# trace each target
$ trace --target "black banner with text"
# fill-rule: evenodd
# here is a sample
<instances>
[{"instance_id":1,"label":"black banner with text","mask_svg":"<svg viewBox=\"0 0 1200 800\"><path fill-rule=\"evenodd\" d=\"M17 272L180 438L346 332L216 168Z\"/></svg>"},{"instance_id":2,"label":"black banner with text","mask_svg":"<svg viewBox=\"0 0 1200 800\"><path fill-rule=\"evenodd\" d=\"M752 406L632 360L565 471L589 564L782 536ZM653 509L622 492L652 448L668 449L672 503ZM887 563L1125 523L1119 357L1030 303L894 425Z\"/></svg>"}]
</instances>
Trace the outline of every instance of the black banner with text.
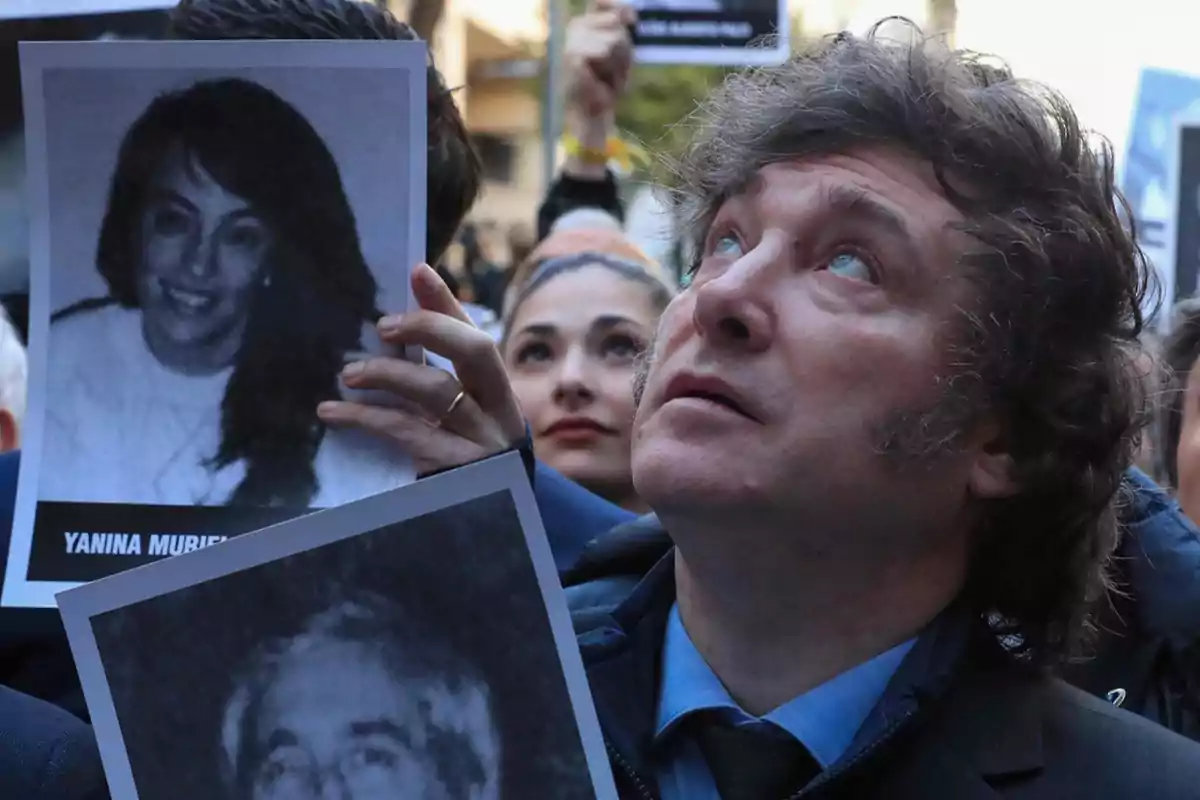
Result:
<instances>
[{"instance_id":1,"label":"black banner with text","mask_svg":"<svg viewBox=\"0 0 1200 800\"><path fill-rule=\"evenodd\" d=\"M309 513L311 509L136 505L111 503L71 503L42 501L37 507L27 580L54 582L87 582L170 556L212 545L226 539Z\"/></svg>"},{"instance_id":2,"label":"black banner with text","mask_svg":"<svg viewBox=\"0 0 1200 800\"><path fill-rule=\"evenodd\" d=\"M745 48L760 38L778 33L779 16L775 6L765 10L730 11L710 12L642 10L639 14L633 33L635 47L716 47Z\"/></svg>"}]
</instances>

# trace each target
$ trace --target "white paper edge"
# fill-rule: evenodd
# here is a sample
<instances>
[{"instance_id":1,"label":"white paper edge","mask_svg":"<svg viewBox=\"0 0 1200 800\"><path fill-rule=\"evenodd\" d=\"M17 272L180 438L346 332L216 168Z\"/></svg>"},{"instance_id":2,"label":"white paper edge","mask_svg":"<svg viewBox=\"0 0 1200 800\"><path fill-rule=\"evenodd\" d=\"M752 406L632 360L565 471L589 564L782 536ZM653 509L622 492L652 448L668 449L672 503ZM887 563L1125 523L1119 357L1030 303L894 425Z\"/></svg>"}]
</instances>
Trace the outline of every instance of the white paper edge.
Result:
<instances>
[{"instance_id":1,"label":"white paper edge","mask_svg":"<svg viewBox=\"0 0 1200 800\"><path fill-rule=\"evenodd\" d=\"M145 11L166 10L174 7L178 3L173 0L4 0L0 7L0 20L49 18L58 17L102 15Z\"/></svg>"},{"instance_id":2,"label":"white paper edge","mask_svg":"<svg viewBox=\"0 0 1200 800\"><path fill-rule=\"evenodd\" d=\"M165 63L180 69L240 69L296 67L395 69L398 81L408 79L410 104L408 119L410 142L427 142L427 50L424 43L371 40L322 40L318 41L154 41L38 42L20 44L22 93L24 99L27 177L26 181L30 228L30 296L28 354L27 409L22 432L23 443L9 552L0 601L0 607L54 608L56 595L79 584L27 580L37 499L45 402L50 306L49 211L43 70L60 68L161 69ZM412 170L406 214L411 263L396 268L408 270L424 257L426 217L427 158L420 157ZM417 307L409 280L407 308ZM95 464L95 468L119 468L119 465Z\"/></svg>"},{"instance_id":3,"label":"white paper edge","mask_svg":"<svg viewBox=\"0 0 1200 800\"><path fill-rule=\"evenodd\" d=\"M521 456L511 452L340 507L324 510L198 550L146 565L66 591L58 596L59 607L78 671L112 796L130 800L138 798L120 727L91 624L91 617L318 547L372 531L494 493L509 492L513 500L547 612L596 796L605 800L618 800L616 789L565 597Z\"/></svg>"}]
</instances>

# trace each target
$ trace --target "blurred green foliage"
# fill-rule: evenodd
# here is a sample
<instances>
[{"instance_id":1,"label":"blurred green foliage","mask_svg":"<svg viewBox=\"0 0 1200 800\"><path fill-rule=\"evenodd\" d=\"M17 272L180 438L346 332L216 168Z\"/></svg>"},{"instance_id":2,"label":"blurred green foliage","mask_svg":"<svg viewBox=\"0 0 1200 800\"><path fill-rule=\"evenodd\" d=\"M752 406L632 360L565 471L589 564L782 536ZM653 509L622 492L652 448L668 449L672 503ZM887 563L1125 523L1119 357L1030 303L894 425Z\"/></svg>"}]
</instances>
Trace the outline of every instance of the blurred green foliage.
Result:
<instances>
[{"instance_id":1,"label":"blurred green foliage","mask_svg":"<svg viewBox=\"0 0 1200 800\"><path fill-rule=\"evenodd\" d=\"M691 65L636 65L625 94L617 110L617 125L622 134L639 143L652 153L675 154L686 140L686 126L673 127L694 110L697 104L731 71L727 68ZM570 18L582 14L587 7L587 0L566 0Z\"/></svg>"},{"instance_id":2,"label":"blurred green foliage","mask_svg":"<svg viewBox=\"0 0 1200 800\"><path fill-rule=\"evenodd\" d=\"M617 109L617 126L622 133L655 153L676 154L689 138L689 127L685 120L712 89L721 83L731 70L727 68L691 65L641 65L634 68L626 93Z\"/></svg>"}]
</instances>

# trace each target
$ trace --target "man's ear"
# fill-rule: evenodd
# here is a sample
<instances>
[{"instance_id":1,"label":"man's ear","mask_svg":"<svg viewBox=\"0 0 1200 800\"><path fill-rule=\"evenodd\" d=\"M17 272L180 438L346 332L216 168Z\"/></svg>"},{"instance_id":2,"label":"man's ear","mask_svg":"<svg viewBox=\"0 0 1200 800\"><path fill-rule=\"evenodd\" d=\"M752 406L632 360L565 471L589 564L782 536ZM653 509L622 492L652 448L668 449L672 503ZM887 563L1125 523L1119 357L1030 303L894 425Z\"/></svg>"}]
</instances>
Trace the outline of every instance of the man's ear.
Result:
<instances>
[{"instance_id":1,"label":"man's ear","mask_svg":"<svg viewBox=\"0 0 1200 800\"><path fill-rule=\"evenodd\" d=\"M6 453L20 448L20 437L19 426L13 414L8 409L0 409L0 453Z\"/></svg>"},{"instance_id":2,"label":"man's ear","mask_svg":"<svg viewBox=\"0 0 1200 800\"><path fill-rule=\"evenodd\" d=\"M985 426L975 451L968 480L971 493L977 498L986 499L997 499L1012 496L1019 489L1015 475L1015 464L1000 436L996 426L990 424Z\"/></svg>"}]
</instances>

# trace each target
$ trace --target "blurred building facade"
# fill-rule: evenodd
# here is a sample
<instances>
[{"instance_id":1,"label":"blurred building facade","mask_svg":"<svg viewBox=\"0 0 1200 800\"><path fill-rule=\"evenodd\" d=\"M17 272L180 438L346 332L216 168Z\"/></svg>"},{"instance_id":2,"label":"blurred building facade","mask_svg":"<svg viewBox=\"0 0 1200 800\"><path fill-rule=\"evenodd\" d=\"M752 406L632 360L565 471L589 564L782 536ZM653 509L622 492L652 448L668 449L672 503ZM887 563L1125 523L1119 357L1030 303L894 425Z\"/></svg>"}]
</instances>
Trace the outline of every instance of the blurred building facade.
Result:
<instances>
[{"instance_id":1,"label":"blurred building facade","mask_svg":"<svg viewBox=\"0 0 1200 800\"><path fill-rule=\"evenodd\" d=\"M445 8L431 44L436 64L453 90L483 163L485 179L484 192L471 217L505 226L515 223L530 223L544 190L541 162L541 106L537 90L546 37L545 0L445 0ZM401 18L407 18L409 0L389 0L388 7Z\"/></svg>"},{"instance_id":2,"label":"blurred building facade","mask_svg":"<svg viewBox=\"0 0 1200 800\"><path fill-rule=\"evenodd\" d=\"M546 0L444 0L444 10L430 46L437 64L456 96L485 167L485 189L471 217L502 226L530 223L544 190L540 77L547 37ZM946 0L788 0L792 15L802 19L805 31L811 34L843 29L860 29L889 14L901 14L923 24L930 8ZM385 0L389 8L401 18L408 18L411 0Z\"/></svg>"}]
</instances>

